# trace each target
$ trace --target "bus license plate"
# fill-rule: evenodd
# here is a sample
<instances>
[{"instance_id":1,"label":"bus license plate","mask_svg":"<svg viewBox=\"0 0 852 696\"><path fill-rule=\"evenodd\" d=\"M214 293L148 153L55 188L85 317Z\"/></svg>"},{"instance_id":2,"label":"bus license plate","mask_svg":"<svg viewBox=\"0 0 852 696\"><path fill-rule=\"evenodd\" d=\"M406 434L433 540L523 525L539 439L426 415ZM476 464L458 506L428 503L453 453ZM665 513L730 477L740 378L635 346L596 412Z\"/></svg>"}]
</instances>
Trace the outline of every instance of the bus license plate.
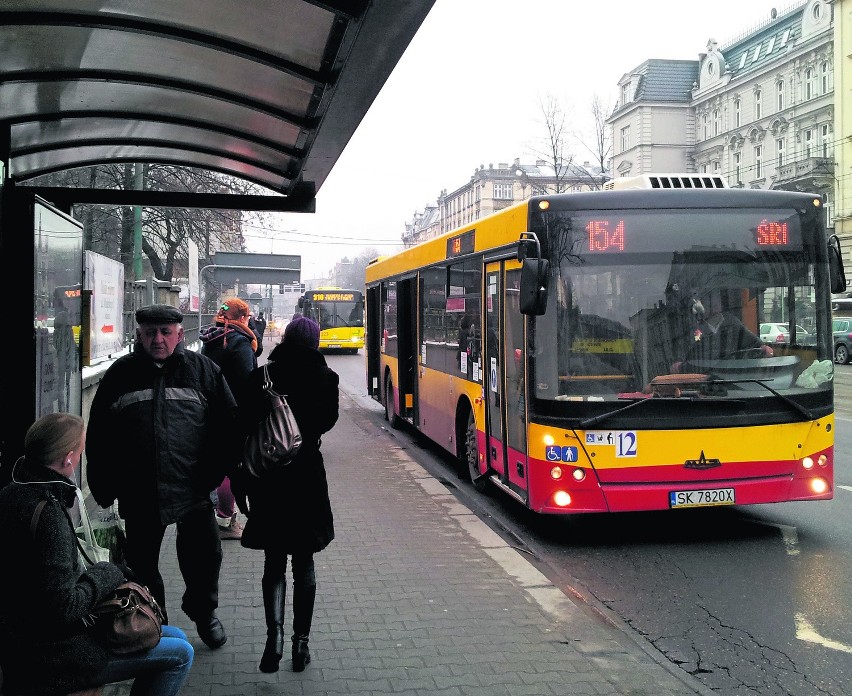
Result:
<instances>
[{"instance_id":1,"label":"bus license plate","mask_svg":"<svg viewBox=\"0 0 852 696\"><path fill-rule=\"evenodd\" d=\"M685 508L706 506L735 505L735 493L733 488L720 488L718 489L710 489L679 491L674 491L670 492L670 508Z\"/></svg>"},{"instance_id":2,"label":"bus license plate","mask_svg":"<svg viewBox=\"0 0 852 696\"><path fill-rule=\"evenodd\" d=\"M339 344L329 344L329 348L336 349L334 348L339 348L342 346Z\"/></svg>"}]
</instances>

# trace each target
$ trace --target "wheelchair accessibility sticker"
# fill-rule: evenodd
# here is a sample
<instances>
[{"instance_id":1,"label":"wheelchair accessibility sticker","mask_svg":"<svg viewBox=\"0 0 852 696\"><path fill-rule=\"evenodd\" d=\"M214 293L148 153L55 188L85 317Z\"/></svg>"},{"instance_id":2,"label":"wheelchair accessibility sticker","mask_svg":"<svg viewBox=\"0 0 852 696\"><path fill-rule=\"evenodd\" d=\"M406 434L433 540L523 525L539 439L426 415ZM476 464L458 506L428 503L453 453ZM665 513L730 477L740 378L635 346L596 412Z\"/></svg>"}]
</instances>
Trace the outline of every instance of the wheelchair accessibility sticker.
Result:
<instances>
[{"instance_id":1,"label":"wheelchair accessibility sticker","mask_svg":"<svg viewBox=\"0 0 852 696\"><path fill-rule=\"evenodd\" d=\"M606 446L615 447L615 457L636 457L638 454L638 439L635 431L589 431L585 433L585 442L586 446Z\"/></svg>"},{"instance_id":2,"label":"wheelchair accessibility sticker","mask_svg":"<svg viewBox=\"0 0 852 696\"><path fill-rule=\"evenodd\" d=\"M565 446L551 445L545 447L545 459L549 462L578 462L578 448L573 446Z\"/></svg>"}]
</instances>

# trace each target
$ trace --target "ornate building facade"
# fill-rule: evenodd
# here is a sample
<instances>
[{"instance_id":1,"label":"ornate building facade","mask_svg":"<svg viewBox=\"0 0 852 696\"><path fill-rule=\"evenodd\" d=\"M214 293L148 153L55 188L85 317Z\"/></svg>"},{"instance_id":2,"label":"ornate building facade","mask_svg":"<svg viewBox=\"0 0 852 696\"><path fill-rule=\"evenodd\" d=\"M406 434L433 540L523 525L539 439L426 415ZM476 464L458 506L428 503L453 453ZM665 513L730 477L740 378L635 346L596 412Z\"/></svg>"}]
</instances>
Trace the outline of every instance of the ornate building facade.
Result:
<instances>
[{"instance_id":1,"label":"ornate building facade","mask_svg":"<svg viewBox=\"0 0 852 696\"><path fill-rule=\"evenodd\" d=\"M435 204L427 205L422 212L416 212L410 222L406 224L402 240L406 247L414 245L496 212L534 195L549 193L600 189L609 176L599 167L586 162L580 165L573 162L561 164L558 168L540 159L533 164L522 164L517 157L512 164L505 163L478 167L468 182L453 191L442 190Z\"/></svg>"},{"instance_id":2,"label":"ornate building facade","mask_svg":"<svg viewBox=\"0 0 852 696\"><path fill-rule=\"evenodd\" d=\"M648 60L619 80L620 101L608 121L613 131L613 177L676 171L709 173L724 176L731 187L800 190L824 195L828 224L832 224L835 193L834 24L835 3L830 0L802 0L721 46L712 38L697 61Z\"/></svg>"}]
</instances>

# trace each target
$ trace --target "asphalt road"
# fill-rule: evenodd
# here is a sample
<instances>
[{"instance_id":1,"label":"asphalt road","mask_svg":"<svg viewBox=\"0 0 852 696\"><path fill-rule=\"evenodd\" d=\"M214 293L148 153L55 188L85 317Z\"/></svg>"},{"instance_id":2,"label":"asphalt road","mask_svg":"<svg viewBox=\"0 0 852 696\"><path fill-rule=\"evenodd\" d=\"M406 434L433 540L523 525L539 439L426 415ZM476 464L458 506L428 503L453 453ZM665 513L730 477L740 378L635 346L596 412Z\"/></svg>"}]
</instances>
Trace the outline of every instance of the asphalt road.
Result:
<instances>
[{"instance_id":1,"label":"asphalt road","mask_svg":"<svg viewBox=\"0 0 852 696\"><path fill-rule=\"evenodd\" d=\"M835 496L833 501L614 515L581 515L563 518L535 516L497 492L482 496L457 475L452 460L414 433L400 433L418 462L456 491L459 498L533 559L543 572L567 591L582 597L605 619L652 643L664 655L720 695L731 696L761 694L852 696L852 501L852 369L852 365L836 367L836 399ZM363 393L364 363L361 356L329 356L329 362L347 384ZM368 417L382 419L379 405L366 411Z\"/></svg>"}]
</instances>

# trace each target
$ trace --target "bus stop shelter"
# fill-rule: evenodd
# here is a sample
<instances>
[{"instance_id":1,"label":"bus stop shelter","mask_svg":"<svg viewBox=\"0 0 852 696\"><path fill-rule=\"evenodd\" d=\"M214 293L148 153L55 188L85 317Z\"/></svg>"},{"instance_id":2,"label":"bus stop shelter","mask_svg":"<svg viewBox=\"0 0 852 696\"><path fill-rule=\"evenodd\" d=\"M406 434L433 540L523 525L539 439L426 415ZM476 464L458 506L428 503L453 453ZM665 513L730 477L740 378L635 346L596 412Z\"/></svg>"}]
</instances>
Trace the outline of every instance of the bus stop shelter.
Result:
<instances>
[{"instance_id":1,"label":"bus stop shelter","mask_svg":"<svg viewBox=\"0 0 852 696\"><path fill-rule=\"evenodd\" d=\"M45 242L34 224L34 207L44 204L57 211L56 221L76 203L314 212L316 195L352 135L431 8L435 0L67 0L4 0L0 6L0 268L21 310L7 316L8 340L3 342L0 394L16 407L0 428L0 464L15 460L26 428L56 401L35 407L43 376L37 358L37 332L27 309L27 293L37 293L36 276ZM200 168L236 176L266 188L269 195L236 195L34 186L27 182L43 174L91 165L122 162L161 163ZM81 256L82 247L69 245Z\"/></svg>"}]
</instances>

